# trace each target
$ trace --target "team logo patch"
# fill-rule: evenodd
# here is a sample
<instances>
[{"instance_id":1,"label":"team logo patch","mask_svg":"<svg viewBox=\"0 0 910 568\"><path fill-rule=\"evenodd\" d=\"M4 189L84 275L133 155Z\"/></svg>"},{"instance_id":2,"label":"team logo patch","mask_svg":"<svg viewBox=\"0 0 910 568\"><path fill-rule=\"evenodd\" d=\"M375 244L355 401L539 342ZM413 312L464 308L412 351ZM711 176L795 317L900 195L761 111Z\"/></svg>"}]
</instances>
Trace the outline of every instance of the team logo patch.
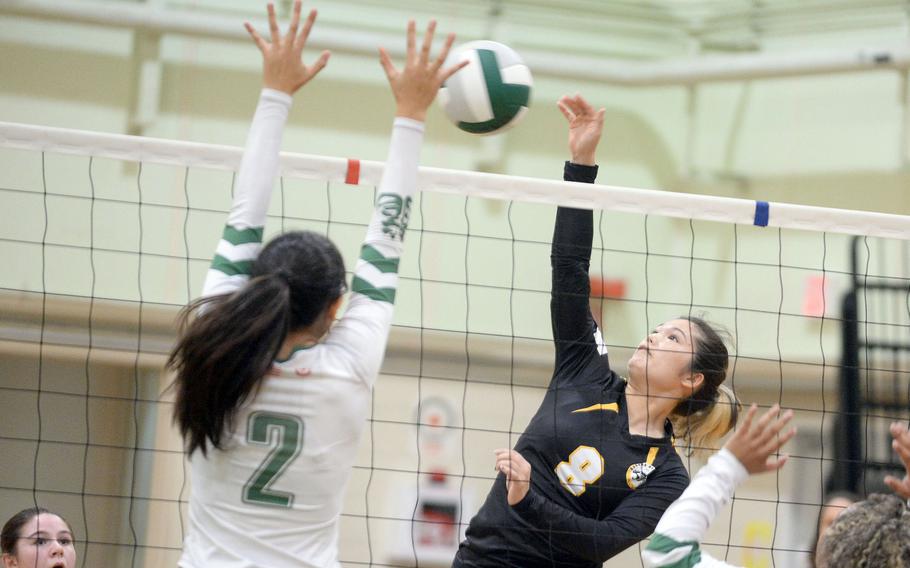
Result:
<instances>
[{"instance_id":1,"label":"team logo patch","mask_svg":"<svg viewBox=\"0 0 910 568\"><path fill-rule=\"evenodd\" d=\"M377 202L378 208L382 216L382 231L392 239L402 241L409 219L412 200L410 196L403 198L395 193L382 193L377 198Z\"/></svg>"},{"instance_id":2,"label":"team logo patch","mask_svg":"<svg viewBox=\"0 0 910 568\"><path fill-rule=\"evenodd\" d=\"M655 470L654 466L648 463L636 463L628 467L626 474L626 481L629 488L634 490L641 486L647 479L650 474Z\"/></svg>"}]
</instances>

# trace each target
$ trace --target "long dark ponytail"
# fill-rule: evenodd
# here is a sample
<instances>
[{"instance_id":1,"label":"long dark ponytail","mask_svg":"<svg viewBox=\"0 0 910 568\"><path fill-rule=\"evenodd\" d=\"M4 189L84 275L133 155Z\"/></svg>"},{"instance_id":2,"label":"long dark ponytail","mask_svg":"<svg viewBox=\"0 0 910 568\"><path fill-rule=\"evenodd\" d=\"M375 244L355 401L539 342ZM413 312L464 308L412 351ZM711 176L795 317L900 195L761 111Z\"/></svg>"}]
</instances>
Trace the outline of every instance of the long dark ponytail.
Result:
<instances>
[{"instance_id":1,"label":"long dark ponytail","mask_svg":"<svg viewBox=\"0 0 910 568\"><path fill-rule=\"evenodd\" d=\"M180 315L180 337L166 365L176 373L175 385L177 393L174 418L184 439L187 452L191 455L198 449L205 455L209 444L223 450L223 433L233 428L233 420L237 410L255 391L270 369L288 333L311 324L344 292L345 276L343 260L337 248L324 236L312 232L296 231L280 235L268 243L253 265L250 281L234 293L198 299L187 306Z\"/></svg>"}]
</instances>

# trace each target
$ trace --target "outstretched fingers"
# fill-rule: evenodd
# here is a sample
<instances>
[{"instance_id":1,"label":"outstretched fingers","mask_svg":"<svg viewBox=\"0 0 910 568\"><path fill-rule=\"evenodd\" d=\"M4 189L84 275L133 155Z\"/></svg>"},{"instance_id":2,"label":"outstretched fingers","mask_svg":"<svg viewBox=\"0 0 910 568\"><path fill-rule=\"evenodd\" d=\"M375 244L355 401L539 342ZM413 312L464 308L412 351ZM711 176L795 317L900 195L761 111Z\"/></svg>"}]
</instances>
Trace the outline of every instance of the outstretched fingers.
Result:
<instances>
[{"instance_id":1,"label":"outstretched fingers","mask_svg":"<svg viewBox=\"0 0 910 568\"><path fill-rule=\"evenodd\" d=\"M910 500L910 480L906 476L902 481L892 476L887 476L884 480L885 484L901 498Z\"/></svg>"},{"instance_id":2,"label":"outstretched fingers","mask_svg":"<svg viewBox=\"0 0 910 568\"><path fill-rule=\"evenodd\" d=\"M421 48L418 63L425 66L429 61L433 38L437 23L436 20L431 20L428 24Z\"/></svg>"},{"instance_id":3,"label":"outstretched fingers","mask_svg":"<svg viewBox=\"0 0 910 568\"><path fill-rule=\"evenodd\" d=\"M556 102L559 109L566 119L571 123L576 118L575 114L569 106L567 101L568 97L564 96Z\"/></svg>"},{"instance_id":4,"label":"outstretched fingers","mask_svg":"<svg viewBox=\"0 0 910 568\"><path fill-rule=\"evenodd\" d=\"M738 432L743 432L743 434L748 434L752 427L753 421L758 409L757 404L753 403L750 407L740 425L737 429Z\"/></svg>"},{"instance_id":5,"label":"outstretched fingers","mask_svg":"<svg viewBox=\"0 0 910 568\"><path fill-rule=\"evenodd\" d=\"M331 54L329 50L324 50L316 61L311 67L310 72L311 70L310 78L316 75L326 66Z\"/></svg>"},{"instance_id":6,"label":"outstretched fingers","mask_svg":"<svg viewBox=\"0 0 910 568\"><path fill-rule=\"evenodd\" d=\"M280 43L280 32L275 11L274 4L270 2L267 7L269 25L272 44L276 45Z\"/></svg>"},{"instance_id":7,"label":"outstretched fingers","mask_svg":"<svg viewBox=\"0 0 910 568\"><path fill-rule=\"evenodd\" d=\"M455 39L455 34L450 32L447 36L442 49L432 65L433 70L436 71L440 69L444 65Z\"/></svg>"},{"instance_id":8,"label":"outstretched fingers","mask_svg":"<svg viewBox=\"0 0 910 568\"><path fill-rule=\"evenodd\" d=\"M295 0L292 13L292 17L286 36L287 43L293 43L296 37L297 31L298 30L302 4L301 0Z\"/></svg>"},{"instance_id":9,"label":"outstretched fingers","mask_svg":"<svg viewBox=\"0 0 910 568\"><path fill-rule=\"evenodd\" d=\"M769 472L779 469L786 463L788 456L784 455L776 458L772 457L778 453L780 449L794 437L797 431L795 427L781 433L791 420L794 414L792 410L789 410L769 424L765 423L759 431L759 435L756 441L760 452L769 457L765 463L763 472ZM779 407L775 405L762 418L776 415L779 411Z\"/></svg>"},{"instance_id":10,"label":"outstretched fingers","mask_svg":"<svg viewBox=\"0 0 910 568\"><path fill-rule=\"evenodd\" d=\"M414 20L409 20L407 27L407 61L410 63L416 62L416 25Z\"/></svg>"},{"instance_id":11,"label":"outstretched fingers","mask_svg":"<svg viewBox=\"0 0 910 568\"><path fill-rule=\"evenodd\" d=\"M588 122L602 122L605 114L605 108L595 109L583 96L577 94L573 96L563 95L557 102L558 107L566 119L571 123L579 119Z\"/></svg>"},{"instance_id":12,"label":"outstretched fingers","mask_svg":"<svg viewBox=\"0 0 910 568\"><path fill-rule=\"evenodd\" d=\"M379 53L380 63L382 67L386 74L387 78L391 81L396 77L398 73L386 49L380 46Z\"/></svg>"},{"instance_id":13,"label":"outstretched fingers","mask_svg":"<svg viewBox=\"0 0 910 568\"><path fill-rule=\"evenodd\" d=\"M573 102L578 110L575 114L592 114L592 115L596 112L591 104L580 94L576 94L573 100Z\"/></svg>"},{"instance_id":14,"label":"outstretched fingers","mask_svg":"<svg viewBox=\"0 0 910 568\"><path fill-rule=\"evenodd\" d=\"M300 35L295 38L295 45L298 50L302 50L307 41L318 14L316 9L312 9L309 13Z\"/></svg>"},{"instance_id":15,"label":"outstretched fingers","mask_svg":"<svg viewBox=\"0 0 910 568\"><path fill-rule=\"evenodd\" d=\"M789 458L789 454L785 454L775 458L769 458L766 462L764 466L763 473L772 472L782 468L785 465Z\"/></svg>"},{"instance_id":16,"label":"outstretched fingers","mask_svg":"<svg viewBox=\"0 0 910 568\"><path fill-rule=\"evenodd\" d=\"M248 22L244 22L244 26L248 33L251 37L258 48L264 54L268 48L268 44L258 33L252 25Z\"/></svg>"},{"instance_id":17,"label":"outstretched fingers","mask_svg":"<svg viewBox=\"0 0 910 568\"><path fill-rule=\"evenodd\" d=\"M893 437L892 447L901 458L905 466L910 470L910 431L901 423L896 422L891 424L890 430Z\"/></svg>"},{"instance_id":18,"label":"outstretched fingers","mask_svg":"<svg viewBox=\"0 0 910 568\"><path fill-rule=\"evenodd\" d=\"M899 422L891 423L890 431L893 437L892 447L898 455L902 462L906 470L906 474L902 479L892 476L886 476L885 481L886 485L902 498L910 500L910 433L905 425Z\"/></svg>"},{"instance_id":19,"label":"outstretched fingers","mask_svg":"<svg viewBox=\"0 0 910 568\"><path fill-rule=\"evenodd\" d=\"M447 79L470 63L467 59L454 64L448 68L444 69L440 76L440 82L444 83Z\"/></svg>"},{"instance_id":20,"label":"outstretched fingers","mask_svg":"<svg viewBox=\"0 0 910 568\"><path fill-rule=\"evenodd\" d=\"M754 426L754 430L756 439L759 444L763 444L770 438L772 434L769 430L769 426L779 413L780 411L780 406L776 403L766 411L757 421Z\"/></svg>"}]
</instances>

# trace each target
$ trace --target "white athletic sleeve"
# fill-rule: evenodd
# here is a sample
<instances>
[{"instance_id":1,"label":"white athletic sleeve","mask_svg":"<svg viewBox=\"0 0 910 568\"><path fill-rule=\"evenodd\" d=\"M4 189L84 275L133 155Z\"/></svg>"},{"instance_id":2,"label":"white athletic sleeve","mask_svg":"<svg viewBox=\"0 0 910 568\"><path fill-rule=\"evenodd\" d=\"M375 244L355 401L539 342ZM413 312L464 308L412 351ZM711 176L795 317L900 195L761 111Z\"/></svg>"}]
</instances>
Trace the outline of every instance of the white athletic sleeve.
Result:
<instances>
[{"instance_id":1,"label":"white athletic sleeve","mask_svg":"<svg viewBox=\"0 0 910 568\"><path fill-rule=\"evenodd\" d=\"M237 179L235 196L229 216L203 287L203 296L209 296L230 293L242 286L249 278L253 262L259 254L272 190L279 165L279 155L283 131L292 102L291 96L284 92L263 88L249 132Z\"/></svg>"},{"instance_id":2,"label":"white athletic sleeve","mask_svg":"<svg viewBox=\"0 0 910 568\"><path fill-rule=\"evenodd\" d=\"M352 293L344 315L331 331L325 342L346 352L353 363L355 373L371 386L376 378L383 358L393 315L393 308L398 282L398 269L413 196L416 190L419 155L423 139L424 127L422 122L399 117L394 122L388 157L377 194L375 206L352 281Z\"/></svg>"},{"instance_id":3,"label":"white athletic sleeve","mask_svg":"<svg viewBox=\"0 0 910 568\"><path fill-rule=\"evenodd\" d=\"M711 457L706 465L701 468L689 486L677 500L666 510L657 526L649 544L642 554L643 565L647 568L670 567L687 568L720 568L733 566L715 559L700 549L700 543L718 512L732 497L737 486L748 477L748 472L732 453L724 448Z\"/></svg>"}]
</instances>

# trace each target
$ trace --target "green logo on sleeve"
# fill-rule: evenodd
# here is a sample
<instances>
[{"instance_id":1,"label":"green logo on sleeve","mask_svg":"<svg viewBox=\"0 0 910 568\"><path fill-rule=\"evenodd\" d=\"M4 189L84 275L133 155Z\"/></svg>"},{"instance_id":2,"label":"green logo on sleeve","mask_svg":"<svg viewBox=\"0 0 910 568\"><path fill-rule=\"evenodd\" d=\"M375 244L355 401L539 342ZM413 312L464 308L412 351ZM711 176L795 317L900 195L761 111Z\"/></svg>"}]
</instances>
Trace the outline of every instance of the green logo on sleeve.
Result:
<instances>
[{"instance_id":1,"label":"green logo on sleeve","mask_svg":"<svg viewBox=\"0 0 910 568\"><path fill-rule=\"evenodd\" d=\"M403 198L399 195L394 193L382 193L377 198L377 206L382 218L382 231L392 239L401 241L408 224L412 200L410 196Z\"/></svg>"}]
</instances>

